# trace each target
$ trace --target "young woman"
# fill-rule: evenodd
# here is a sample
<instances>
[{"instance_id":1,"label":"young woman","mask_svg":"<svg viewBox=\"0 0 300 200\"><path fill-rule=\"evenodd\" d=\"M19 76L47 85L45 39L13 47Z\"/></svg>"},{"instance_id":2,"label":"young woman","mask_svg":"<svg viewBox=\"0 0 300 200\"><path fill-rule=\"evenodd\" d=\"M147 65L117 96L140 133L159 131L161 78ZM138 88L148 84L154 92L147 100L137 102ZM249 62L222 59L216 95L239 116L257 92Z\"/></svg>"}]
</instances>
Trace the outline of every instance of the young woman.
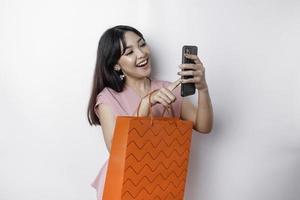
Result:
<instances>
[{"instance_id":1,"label":"young woman","mask_svg":"<svg viewBox=\"0 0 300 200\"><path fill-rule=\"evenodd\" d=\"M98 45L96 66L95 68L91 96L89 102L87 115L90 125L100 125L108 151L110 152L116 118L119 115L136 115L139 102L141 102L141 106L139 110L139 116L147 116L148 109L151 105L153 116L161 116L164 107L172 105L174 111L175 117L179 117L184 120L188 120L193 121L193 129L201 133L208 133L212 130L213 122L213 111L208 91L208 87L205 78L205 70L199 58L195 55L186 55L186 57L194 60L195 64L180 64L177 75L184 76L193 75L191 79L179 79L173 82L157 80L150 78L151 70L151 55L149 46L140 32L134 28L129 26L119 25L106 30L101 37ZM195 83L198 95L198 105L194 106L188 99L181 97L180 92L180 83ZM108 161L106 161L92 185L97 191L97 199L102 199L104 185ZM151 95L150 104L146 95L156 89L159 89ZM182 72L181 69L190 69ZM167 112L167 116L172 114Z\"/></svg>"}]
</instances>

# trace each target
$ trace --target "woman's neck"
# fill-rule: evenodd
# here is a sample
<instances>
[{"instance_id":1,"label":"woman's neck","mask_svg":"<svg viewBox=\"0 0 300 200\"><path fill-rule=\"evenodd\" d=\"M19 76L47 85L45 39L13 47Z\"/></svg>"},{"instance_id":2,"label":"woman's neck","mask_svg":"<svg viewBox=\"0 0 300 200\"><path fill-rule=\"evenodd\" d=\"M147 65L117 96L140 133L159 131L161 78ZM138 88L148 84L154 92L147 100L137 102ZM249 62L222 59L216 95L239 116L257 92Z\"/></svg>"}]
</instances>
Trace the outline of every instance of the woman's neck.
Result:
<instances>
[{"instance_id":1,"label":"woman's neck","mask_svg":"<svg viewBox=\"0 0 300 200\"><path fill-rule=\"evenodd\" d=\"M131 79L127 77L126 76L126 81L125 83L126 87L129 87L133 89L137 93L141 96L143 96L150 92L151 88L151 79L147 77L146 77L142 79Z\"/></svg>"}]
</instances>

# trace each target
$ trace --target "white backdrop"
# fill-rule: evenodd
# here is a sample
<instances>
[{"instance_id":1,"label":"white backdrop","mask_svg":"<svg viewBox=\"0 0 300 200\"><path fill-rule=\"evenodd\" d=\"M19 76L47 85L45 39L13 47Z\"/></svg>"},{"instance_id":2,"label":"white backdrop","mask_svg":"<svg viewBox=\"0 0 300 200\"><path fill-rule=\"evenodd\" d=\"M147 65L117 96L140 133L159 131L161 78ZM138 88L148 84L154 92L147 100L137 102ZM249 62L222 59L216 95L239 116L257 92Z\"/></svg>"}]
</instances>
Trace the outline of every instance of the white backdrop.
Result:
<instances>
[{"instance_id":1,"label":"white backdrop","mask_svg":"<svg viewBox=\"0 0 300 200\"><path fill-rule=\"evenodd\" d=\"M90 127L86 117L86 112L95 62L97 45L101 34L109 27L121 24L132 25L142 32L151 47L154 67L152 77L172 81L177 79L178 66L181 61L181 48L183 44L194 44L198 46L198 54L206 69L206 75L214 110L215 122L213 131L206 136L193 132L192 150L186 189L186 200L298 200L300 195L300 93L300 63L298 59L300 42L300 3L296 0L276 1L261 0L229 1L193 0L177 1L147 0L99 1L53 0L49 1L33 0L0 0L0 160L0 200L28 200L95 200L95 190L89 185L108 156L100 127ZM197 99L193 96L189 97L195 104Z\"/></svg>"}]
</instances>

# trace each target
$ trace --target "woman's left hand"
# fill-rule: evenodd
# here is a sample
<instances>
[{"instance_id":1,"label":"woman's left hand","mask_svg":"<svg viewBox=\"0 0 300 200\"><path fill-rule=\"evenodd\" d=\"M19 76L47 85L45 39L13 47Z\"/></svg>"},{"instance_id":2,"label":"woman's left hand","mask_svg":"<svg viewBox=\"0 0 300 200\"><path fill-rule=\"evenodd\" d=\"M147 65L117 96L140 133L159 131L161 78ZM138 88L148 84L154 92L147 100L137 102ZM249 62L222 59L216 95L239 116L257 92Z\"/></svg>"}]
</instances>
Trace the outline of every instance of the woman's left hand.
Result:
<instances>
[{"instance_id":1,"label":"woman's left hand","mask_svg":"<svg viewBox=\"0 0 300 200\"><path fill-rule=\"evenodd\" d=\"M179 65L179 68L187 71L180 71L176 74L183 76L193 76L193 78L183 79L182 77L182 82L180 83L195 83L195 86L198 91L203 90L207 90L207 85L205 77L205 68L204 68L202 63L198 57L197 55L187 54L185 54L186 58L191 59L193 60L195 64L183 64Z\"/></svg>"}]
</instances>

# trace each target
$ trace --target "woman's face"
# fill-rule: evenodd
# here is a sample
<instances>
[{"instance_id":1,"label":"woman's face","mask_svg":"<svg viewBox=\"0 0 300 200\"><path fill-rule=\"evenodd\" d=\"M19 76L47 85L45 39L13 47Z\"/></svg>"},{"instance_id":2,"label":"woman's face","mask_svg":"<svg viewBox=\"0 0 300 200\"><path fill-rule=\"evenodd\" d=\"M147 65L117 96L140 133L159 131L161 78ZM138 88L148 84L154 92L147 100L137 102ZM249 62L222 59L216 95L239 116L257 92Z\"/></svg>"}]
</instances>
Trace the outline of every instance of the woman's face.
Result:
<instances>
[{"instance_id":1,"label":"woman's face","mask_svg":"<svg viewBox=\"0 0 300 200\"><path fill-rule=\"evenodd\" d=\"M144 78L150 75L151 71L150 54L150 48L142 38L133 32L129 31L124 33L124 37L127 44L127 47L124 48L121 42L121 49L123 54L120 58L118 62L118 64L126 77L133 78Z\"/></svg>"}]
</instances>

